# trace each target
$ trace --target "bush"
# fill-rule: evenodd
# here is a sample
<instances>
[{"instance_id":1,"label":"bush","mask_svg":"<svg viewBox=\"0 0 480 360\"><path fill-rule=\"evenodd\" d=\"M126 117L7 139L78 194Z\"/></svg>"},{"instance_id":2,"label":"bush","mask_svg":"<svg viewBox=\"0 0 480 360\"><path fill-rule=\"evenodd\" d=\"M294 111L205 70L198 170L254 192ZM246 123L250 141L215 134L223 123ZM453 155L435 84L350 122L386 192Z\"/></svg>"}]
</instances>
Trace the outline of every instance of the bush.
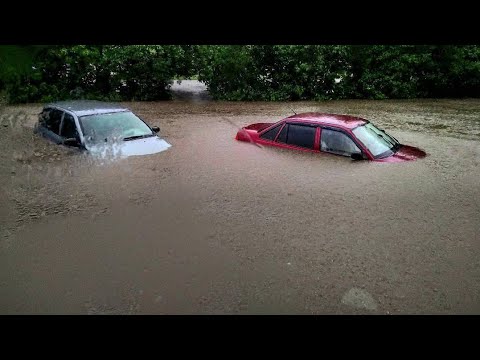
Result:
<instances>
[{"instance_id":1,"label":"bush","mask_svg":"<svg viewBox=\"0 0 480 360\"><path fill-rule=\"evenodd\" d=\"M14 103L88 98L102 100L157 100L170 98L169 88L171 81L178 72L188 75L180 58L190 49L185 46L161 46L139 45L117 46L95 46L77 45L75 46L58 46L45 48L33 59L31 69L25 73L12 74L3 77L2 81L9 94L9 101Z\"/></svg>"},{"instance_id":2,"label":"bush","mask_svg":"<svg viewBox=\"0 0 480 360\"><path fill-rule=\"evenodd\" d=\"M199 71L200 79L205 82L214 98L228 100L317 100L351 98L374 99L431 97L459 97L480 95L480 48L475 46L369 45L365 46L303 45L257 46L205 46L200 49L201 59Z\"/></svg>"},{"instance_id":3,"label":"bush","mask_svg":"<svg viewBox=\"0 0 480 360\"><path fill-rule=\"evenodd\" d=\"M480 46L424 45L262 45L245 46L239 45L211 46L109 45L77 46L0 46L0 90L7 91L9 102L28 102L86 98L104 100L154 100L169 99L172 79L190 77L197 74L199 80L205 82L213 98L224 100L257 100L272 101L342 99L347 98L372 99L434 97L480 97Z\"/></svg>"}]
</instances>

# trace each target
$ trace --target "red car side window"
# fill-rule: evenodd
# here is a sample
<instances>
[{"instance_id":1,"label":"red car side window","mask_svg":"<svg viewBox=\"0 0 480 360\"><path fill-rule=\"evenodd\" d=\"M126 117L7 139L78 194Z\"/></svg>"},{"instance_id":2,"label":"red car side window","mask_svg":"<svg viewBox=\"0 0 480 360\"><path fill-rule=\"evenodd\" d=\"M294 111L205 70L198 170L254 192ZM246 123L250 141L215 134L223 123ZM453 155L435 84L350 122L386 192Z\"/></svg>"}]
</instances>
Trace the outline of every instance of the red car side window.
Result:
<instances>
[{"instance_id":1,"label":"red car side window","mask_svg":"<svg viewBox=\"0 0 480 360\"><path fill-rule=\"evenodd\" d=\"M322 129L321 134L321 142L320 147L321 151L335 154L345 156L351 156L352 153L360 153L361 151L350 137L341 131L332 130L328 129Z\"/></svg>"},{"instance_id":2,"label":"red car side window","mask_svg":"<svg viewBox=\"0 0 480 360\"><path fill-rule=\"evenodd\" d=\"M306 148L313 149L315 141L316 127L306 125L298 124L289 124L288 133L286 142L287 144Z\"/></svg>"}]
</instances>

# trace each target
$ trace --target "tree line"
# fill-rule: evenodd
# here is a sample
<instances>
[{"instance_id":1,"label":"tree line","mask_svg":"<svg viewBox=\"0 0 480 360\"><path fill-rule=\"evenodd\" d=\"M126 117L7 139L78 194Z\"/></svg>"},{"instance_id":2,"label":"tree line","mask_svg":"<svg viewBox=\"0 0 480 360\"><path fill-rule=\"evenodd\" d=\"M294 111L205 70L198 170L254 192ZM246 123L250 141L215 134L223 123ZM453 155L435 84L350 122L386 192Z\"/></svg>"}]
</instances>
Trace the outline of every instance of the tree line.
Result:
<instances>
[{"instance_id":1,"label":"tree line","mask_svg":"<svg viewBox=\"0 0 480 360\"><path fill-rule=\"evenodd\" d=\"M130 100L158 100L169 99L171 95L169 89L173 79L195 77L205 82L213 99L255 101L318 100L351 98L358 99L469 97L480 97L480 47L475 45L71 45L67 46L0 46L0 88L10 103L41 102L69 99Z\"/></svg>"}]
</instances>

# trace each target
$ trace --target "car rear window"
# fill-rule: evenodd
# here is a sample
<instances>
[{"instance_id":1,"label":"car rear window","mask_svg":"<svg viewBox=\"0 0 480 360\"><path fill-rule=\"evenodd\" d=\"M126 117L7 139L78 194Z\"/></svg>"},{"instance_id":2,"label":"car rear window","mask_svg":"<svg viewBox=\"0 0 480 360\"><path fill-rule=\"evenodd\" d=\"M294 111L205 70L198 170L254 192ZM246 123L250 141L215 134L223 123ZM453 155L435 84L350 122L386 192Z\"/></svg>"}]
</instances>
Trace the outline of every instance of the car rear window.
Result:
<instances>
[{"instance_id":1,"label":"car rear window","mask_svg":"<svg viewBox=\"0 0 480 360\"><path fill-rule=\"evenodd\" d=\"M269 130L263 134L261 136L262 139L269 140L273 141L275 138L282 124L280 124Z\"/></svg>"},{"instance_id":2,"label":"car rear window","mask_svg":"<svg viewBox=\"0 0 480 360\"><path fill-rule=\"evenodd\" d=\"M46 109L42 112L41 116L41 120L40 120L43 126L44 126L49 130L58 135L59 135L60 131L60 126L61 120L63 113L63 111L57 109L53 109L49 108L51 109Z\"/></svg>"},{"instance_id":3,"label":"car rear window","mask_svg":"<svg viewBox=\"0 0 480 360\"><path fill-rule=\"evenodd\" d=\"M289 124L285 124L285 125L281 131L277 139L277 142L286 143L287 139L287 133Z\"/></svg>"}]
</instances>

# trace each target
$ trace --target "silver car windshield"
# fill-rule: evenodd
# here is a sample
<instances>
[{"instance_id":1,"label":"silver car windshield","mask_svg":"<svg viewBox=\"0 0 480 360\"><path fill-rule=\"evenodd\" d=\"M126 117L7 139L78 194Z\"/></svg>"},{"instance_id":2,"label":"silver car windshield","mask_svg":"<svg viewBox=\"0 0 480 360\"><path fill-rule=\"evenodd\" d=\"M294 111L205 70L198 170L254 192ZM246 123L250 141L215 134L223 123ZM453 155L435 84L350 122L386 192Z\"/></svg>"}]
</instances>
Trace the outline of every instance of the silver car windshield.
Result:
<instances>
[{"instance_id":1,"label":"silver car windshield","mask_svg":"<svg viewBox=\"0 0 480 360\"><path fill-rule=\"evenodd\" d=\"M84 136L87 142L92 143L120 140L124 140L131 138L154 136L150 128L139 118L130 111L110 113L83 116L79 118Z\"/></svg>"}]
</instances>

